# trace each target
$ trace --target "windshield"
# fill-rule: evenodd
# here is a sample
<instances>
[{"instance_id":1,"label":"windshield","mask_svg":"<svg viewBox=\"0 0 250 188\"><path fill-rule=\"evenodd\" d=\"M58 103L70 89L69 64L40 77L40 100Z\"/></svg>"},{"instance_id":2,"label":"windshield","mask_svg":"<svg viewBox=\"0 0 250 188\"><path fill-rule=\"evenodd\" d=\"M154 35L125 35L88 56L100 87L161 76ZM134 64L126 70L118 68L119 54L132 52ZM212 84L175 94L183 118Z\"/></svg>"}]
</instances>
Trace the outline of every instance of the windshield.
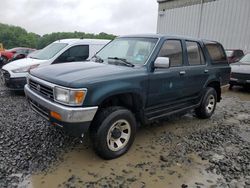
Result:
<instances>
[{"instance_id":1,"label":"windshield","mask_svg":"<svg viewBox=\"0 0 250 188\"><path fill-rule=\"evenodd\" d=\"M123 37L125 38L118 38L114 40L106 46L99 52L95 55L104 62L109 63L110 60L117 61L121 61L133 64L134 65L142 65L146 62L150 55L156 44L158 39L156 38L127 38Z\"/></svg>"},{"instance_id":2,"label":"windshield","mask_svg":"<svg viewBox=\"0 0 250 188\"><path fill-rule=\"evenodd\" d=\"M28 57L35 59L44 60L48 60L52 58L60 51L69 44L65 43L52 43L36 53L30 54L30 56Z\"/></svg>"},{"instance_id":3,"label":"windshield","mask_svg":"<svg viewBox=\"0 0 250 188\"><path fill-rule=\"evenodd\" d=\"M233 55L233 51L231 50L227 50L226 53L227 57L231 57Z\"/></svg>"},{"instance_id":4,"label":"windshield","mask_svg":"<svg viewBox=\"0 0 250 188\"><path fill-rule=\"evenodd\" d=\"M250 54L248 54L244 56L240 61L242 63L246 63L250 64Z\"/></svg>"}]
</instances>

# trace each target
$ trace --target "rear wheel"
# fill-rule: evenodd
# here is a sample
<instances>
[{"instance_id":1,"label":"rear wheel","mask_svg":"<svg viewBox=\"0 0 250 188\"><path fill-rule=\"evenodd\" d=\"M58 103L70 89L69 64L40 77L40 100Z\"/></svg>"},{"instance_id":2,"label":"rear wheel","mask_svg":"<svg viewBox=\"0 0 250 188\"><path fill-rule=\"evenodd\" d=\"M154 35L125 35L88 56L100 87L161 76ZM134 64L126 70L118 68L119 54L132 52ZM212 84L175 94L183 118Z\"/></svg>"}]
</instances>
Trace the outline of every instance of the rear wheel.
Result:
<instances>
[{"instance_id":1,"label":"rear wheel","mask_svg":"<svg viewBox=\"0 0 250 188\"><path fill-rule=\"evenodd\" d=\"M202 101L200 105L196 110L195 108L195 113L199 119L200 118L203 119L210 118L214 112L215 108L216 108L217 98L217 94L215 89L210 87L206 88Z\"/></svg>"},{"instance_id":2,"label":"rear wheel","mask_svg":"<svg viewBox=\"0 0 250 188\"><path fill-rule=\"evenodd\" d=\"M120 107L108 107L108 108L101 110L97 115L90 130L90 134L93 142L95 152L101 157L105 159L113 159L118 157L126 153L132 144L134 140L136 132L136 121L132 112L124 108Z\"/></svg>"}]
</instances>

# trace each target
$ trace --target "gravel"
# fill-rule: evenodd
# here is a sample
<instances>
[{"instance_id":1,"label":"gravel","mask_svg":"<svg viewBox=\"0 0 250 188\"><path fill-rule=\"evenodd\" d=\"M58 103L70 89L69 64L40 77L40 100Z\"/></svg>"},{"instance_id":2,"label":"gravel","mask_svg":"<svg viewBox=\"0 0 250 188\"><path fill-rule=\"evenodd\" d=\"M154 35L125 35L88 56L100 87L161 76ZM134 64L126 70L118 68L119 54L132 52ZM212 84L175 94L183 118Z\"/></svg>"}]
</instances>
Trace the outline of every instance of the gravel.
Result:
<instances>
[{"instance_id":1,"label":"gravel","mask_svg":"<svg viewBox=\"0 0 250 188\"><path fill-rule=\"evenodd\" d=\"M156 146L162 146L162 151L153 154L160 160L158 166L150 162L142 162L135 165L128 164L128 169L122 170L123 176L115 174L99 178L94 181L85 181L85 179L74 174L59 186L64 187L119 187L129 187L133 182L137 182L142 187L146 187L145 182L141 181L139 176L135 176L129 172L132 169L141 169L141 172L148 171L153 176L159 169L167 169L177 164L186 164L191 163L188 155L194 153L198 155L200 159L208 162L206 169L207 173L217 174L223 177L223 181L213 180L206 180L220 187L250 187L250 118L249 114L250 110L250 102L237 101L237 98L228 97L219 104L217 108L216 113L210 120L198 121L197 130L186 128L185 133L181 134L176 134L172 132L163 132L153 139L149 148L154 151ZM55 165L63 160L62 154L74 148L81 140L69 137L59 130L51 126L45 121L29 109L23 94L14 94L8 91L4 88L0 86L0 183L0 187L17 187L20 182L28 175L39 172L48 170L50 166ZM204 187L202 183L196 182L196 187ZM181 187L191 187L184 182ZM175 171L168 170L170 175L175 173ZM193 117L189 114L191 122ZM162 175L160 178L165 179Z\"/></svg>"},{"instance_id":2,"label":"gravel","mask_svg":"<svg viewBox=\"0 0 250 188\"><path fill-rule=\"evenodd\" d=\"M250 134L250 114L249 116L250 108L250 102L237 102L236 100L229 106L223 106L218 108L217 111L225 110L225 108L229 108L224 112L224 117L217 120L215 119L219 117L215 117L214 125L207 128L199 129L183 137L176 136L170 133L164 133L161 137L161 144L166 144L174 140L178 140L173 144L173 148L169 153L169 149L160 156L160 160L165 164L164 167L170 167L177 163L188 163L188 155L195 152L202 160L206 160L210 163L206 171L208 172L223 176L228 185L233 181L241 181L243 185L247 186L250 179L250 144L249 140Z\"/></svg>"},{"instance_id":3,"label":"gravel","mask_svg":"<svg viewBox=\"0 0 250 188\"><path fill-rule=\"evenodd\" d=\"M47 125L49 124L30 110L23 94L14 94L2 88L0 90L0 166L0 187L16 187L18 183L27 175L35 172L47 170L52 163L62 160L62 153L76 145L79 141L78 139L74 139L67 136L61 131L57 130L53 127Z\"/></svg>"}]
</instances>

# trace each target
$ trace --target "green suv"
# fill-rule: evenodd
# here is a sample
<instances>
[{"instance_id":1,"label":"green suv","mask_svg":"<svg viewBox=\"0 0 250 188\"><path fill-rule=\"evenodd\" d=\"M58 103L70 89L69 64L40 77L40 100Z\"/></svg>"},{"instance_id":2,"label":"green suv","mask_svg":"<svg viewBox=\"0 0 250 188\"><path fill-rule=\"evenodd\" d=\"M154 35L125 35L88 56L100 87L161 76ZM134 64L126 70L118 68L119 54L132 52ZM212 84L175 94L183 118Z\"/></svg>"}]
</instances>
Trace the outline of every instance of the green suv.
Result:
<instances>
[{"instance_id":1,"label":"green suv","mask_svg":"<svg viewBox=\"0 0 250 188\"><path fill-rule=\"evenodd\" d=\"M99 51L91 60L81 63L74 63L58 64L31 70L25 88L26 95L32 109L48 120L51 124L62 128L71 135L78 136L88 132L93 142L94 149L98 155L105 159L112 159L118 157L127 152L134 140L138 125L144 125L161 118L181 112L193 110L198 118L209 118L213 113L216 107L216 103L220 102L222 89L228 86L231 70L223 47L220 43L212 41L206 41L176 36L152 35L135 35L116 38Z\"/></svg>"}]
</instances>

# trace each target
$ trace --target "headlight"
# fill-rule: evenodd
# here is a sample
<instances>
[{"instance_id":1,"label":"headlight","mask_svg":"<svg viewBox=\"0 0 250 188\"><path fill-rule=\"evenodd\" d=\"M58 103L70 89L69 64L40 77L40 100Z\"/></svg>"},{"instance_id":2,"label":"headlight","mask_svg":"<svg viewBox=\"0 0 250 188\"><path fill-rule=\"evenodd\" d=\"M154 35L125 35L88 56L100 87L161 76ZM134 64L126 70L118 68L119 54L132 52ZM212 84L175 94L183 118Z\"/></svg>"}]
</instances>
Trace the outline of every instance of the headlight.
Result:
<instances>
[{"instance_id":1,"label":"headlight","mask_svg":"<svg viewBox=\"0 0 250 188\"><path fill-rule=\"evenodd\" d=\"M62 103L68 105L70 105L79 106L83 104L87 91L87 89L69 89L58 87L56 86L54 89L54 98L57 102Z\"/></svg>"},{"instance_id":2,"label":"headlight","mask_svg":"<svg viewBox=\"0 0 250 188\"><path fill-rule=\"evenodd\" d=\"M19 68L14 70L12 70L12 72L17 73L23 73L31 71L30 70L35 68L39 66L39 64L35 64L35 65L28 66Z\"/></svg>"}]
</instances>

